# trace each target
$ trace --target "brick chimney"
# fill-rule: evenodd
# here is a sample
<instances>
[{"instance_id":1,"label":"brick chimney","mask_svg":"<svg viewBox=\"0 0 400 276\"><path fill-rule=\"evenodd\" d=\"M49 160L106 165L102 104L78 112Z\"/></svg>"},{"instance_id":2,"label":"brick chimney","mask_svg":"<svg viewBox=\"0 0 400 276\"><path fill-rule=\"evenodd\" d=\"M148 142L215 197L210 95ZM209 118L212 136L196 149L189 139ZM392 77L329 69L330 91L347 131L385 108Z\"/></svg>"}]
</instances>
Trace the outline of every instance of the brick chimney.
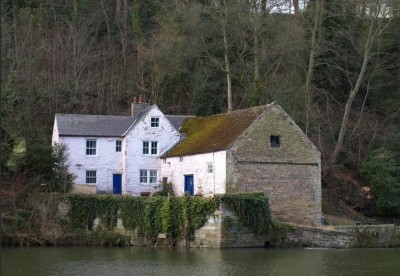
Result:
<instances>
[{"instance_id":1,"label":"brick chimney","mask_svg":"<svg viewBox=\"0 0 400 276\"><path fill-rule=\"evenodd\" d=\"M131 117L135 117L141 112L149 107L151 105L148 103L143 103L143 96L141 95L139 95L138 100L138 102L136 102L136 98L135 96L133 102L131 105Z\"/></svg>"}]
</instances>

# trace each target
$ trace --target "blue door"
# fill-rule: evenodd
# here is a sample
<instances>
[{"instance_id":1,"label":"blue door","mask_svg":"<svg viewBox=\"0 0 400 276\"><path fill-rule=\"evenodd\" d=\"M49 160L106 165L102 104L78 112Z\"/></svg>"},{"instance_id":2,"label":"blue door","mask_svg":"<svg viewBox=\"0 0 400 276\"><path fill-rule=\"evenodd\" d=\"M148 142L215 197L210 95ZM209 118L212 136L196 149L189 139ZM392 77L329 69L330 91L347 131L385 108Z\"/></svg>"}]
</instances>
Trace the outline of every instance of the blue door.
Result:
<instances>
[{"instance_id":1,"label":"blue door","mask_svg":"<svg viewBox=\"0 0 400 276\"><path fill-rule=\"evenodd\" d=\"M120 174L113 174L113 194L121 194L122 192L122 175Z\"/></svg>"},{"instance_id":2,"label":"blue door","mask_svg":"<svg viewBox=\"0 0 400 276\"><path fill-rule=\"evenodd\" d=\"M186 193L191 196L195 195L194 194L194 186L193 175L185 175L185 190L184 188L185 193Z\"/></svg>"}]
</instances>

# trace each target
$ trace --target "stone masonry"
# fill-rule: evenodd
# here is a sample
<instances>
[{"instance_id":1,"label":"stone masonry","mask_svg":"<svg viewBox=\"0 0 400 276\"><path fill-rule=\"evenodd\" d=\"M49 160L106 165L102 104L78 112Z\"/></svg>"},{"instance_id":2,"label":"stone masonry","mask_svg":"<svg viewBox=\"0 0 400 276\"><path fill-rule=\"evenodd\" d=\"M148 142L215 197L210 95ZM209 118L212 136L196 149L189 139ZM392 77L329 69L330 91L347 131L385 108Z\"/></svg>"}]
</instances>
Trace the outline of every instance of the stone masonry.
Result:
<instances>
[{"instance_id":1,"label":"stone masonry","mask_svg":"<svg viewBox=\"0 0 400 276\"><path fill-rule=\"evenodd\" d=\"M320 152L308 139L301 130L279 106L273 106L254 122L233 144L227 152L227 193L246 192L263 192L269 197L273 219L283 221L295 223L299 225L319 226L321 218L321 173ZM280 145L277 149L270 146L270 139L271 135L280 137Z\"/></svg>"}]
</instances>

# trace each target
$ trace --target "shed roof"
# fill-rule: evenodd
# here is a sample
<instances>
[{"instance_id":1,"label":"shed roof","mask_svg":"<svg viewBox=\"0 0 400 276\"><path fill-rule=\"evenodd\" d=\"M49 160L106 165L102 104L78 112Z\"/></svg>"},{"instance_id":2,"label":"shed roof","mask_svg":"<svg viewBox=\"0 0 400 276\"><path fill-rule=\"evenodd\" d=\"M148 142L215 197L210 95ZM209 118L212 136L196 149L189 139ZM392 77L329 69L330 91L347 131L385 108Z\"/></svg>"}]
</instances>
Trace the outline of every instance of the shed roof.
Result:
<instances>
[{"instance_id":1,"label":"shed roof","mask_svg":"<svg viewBox=\"0 0 400 276\"><path fill-rule=\"evenodd\" d=\"M227 113L203 117L197 117L187 118L184 122L180 130L186 137L172 149L163 156L166 157L170 157L203 153L218 151L227 149L236 139L241 134L263 113L269 108L270 105L259 106Z\"/></svg>"}]
</instances>

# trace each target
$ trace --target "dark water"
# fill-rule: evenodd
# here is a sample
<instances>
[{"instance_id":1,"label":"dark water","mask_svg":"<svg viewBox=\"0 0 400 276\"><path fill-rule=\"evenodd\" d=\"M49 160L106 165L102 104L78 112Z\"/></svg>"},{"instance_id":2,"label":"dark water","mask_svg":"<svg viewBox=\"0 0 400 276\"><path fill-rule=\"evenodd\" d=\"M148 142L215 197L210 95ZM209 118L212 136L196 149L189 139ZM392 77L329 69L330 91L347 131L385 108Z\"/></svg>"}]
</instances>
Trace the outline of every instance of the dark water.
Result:
<instances>
[{"instance_id":1,"label":"dark water","mask_svg":"<svg viewBox=\"0 0 400 276\"><path fill-rule=\"evenodd\" d=\"M331 249L192 249L188 253L183 249L122 248L2 248L2 275L188 275L192 276L197 275L400 275L400 249L347 249L343 250Z\"/></svg>"}]
</instances>

